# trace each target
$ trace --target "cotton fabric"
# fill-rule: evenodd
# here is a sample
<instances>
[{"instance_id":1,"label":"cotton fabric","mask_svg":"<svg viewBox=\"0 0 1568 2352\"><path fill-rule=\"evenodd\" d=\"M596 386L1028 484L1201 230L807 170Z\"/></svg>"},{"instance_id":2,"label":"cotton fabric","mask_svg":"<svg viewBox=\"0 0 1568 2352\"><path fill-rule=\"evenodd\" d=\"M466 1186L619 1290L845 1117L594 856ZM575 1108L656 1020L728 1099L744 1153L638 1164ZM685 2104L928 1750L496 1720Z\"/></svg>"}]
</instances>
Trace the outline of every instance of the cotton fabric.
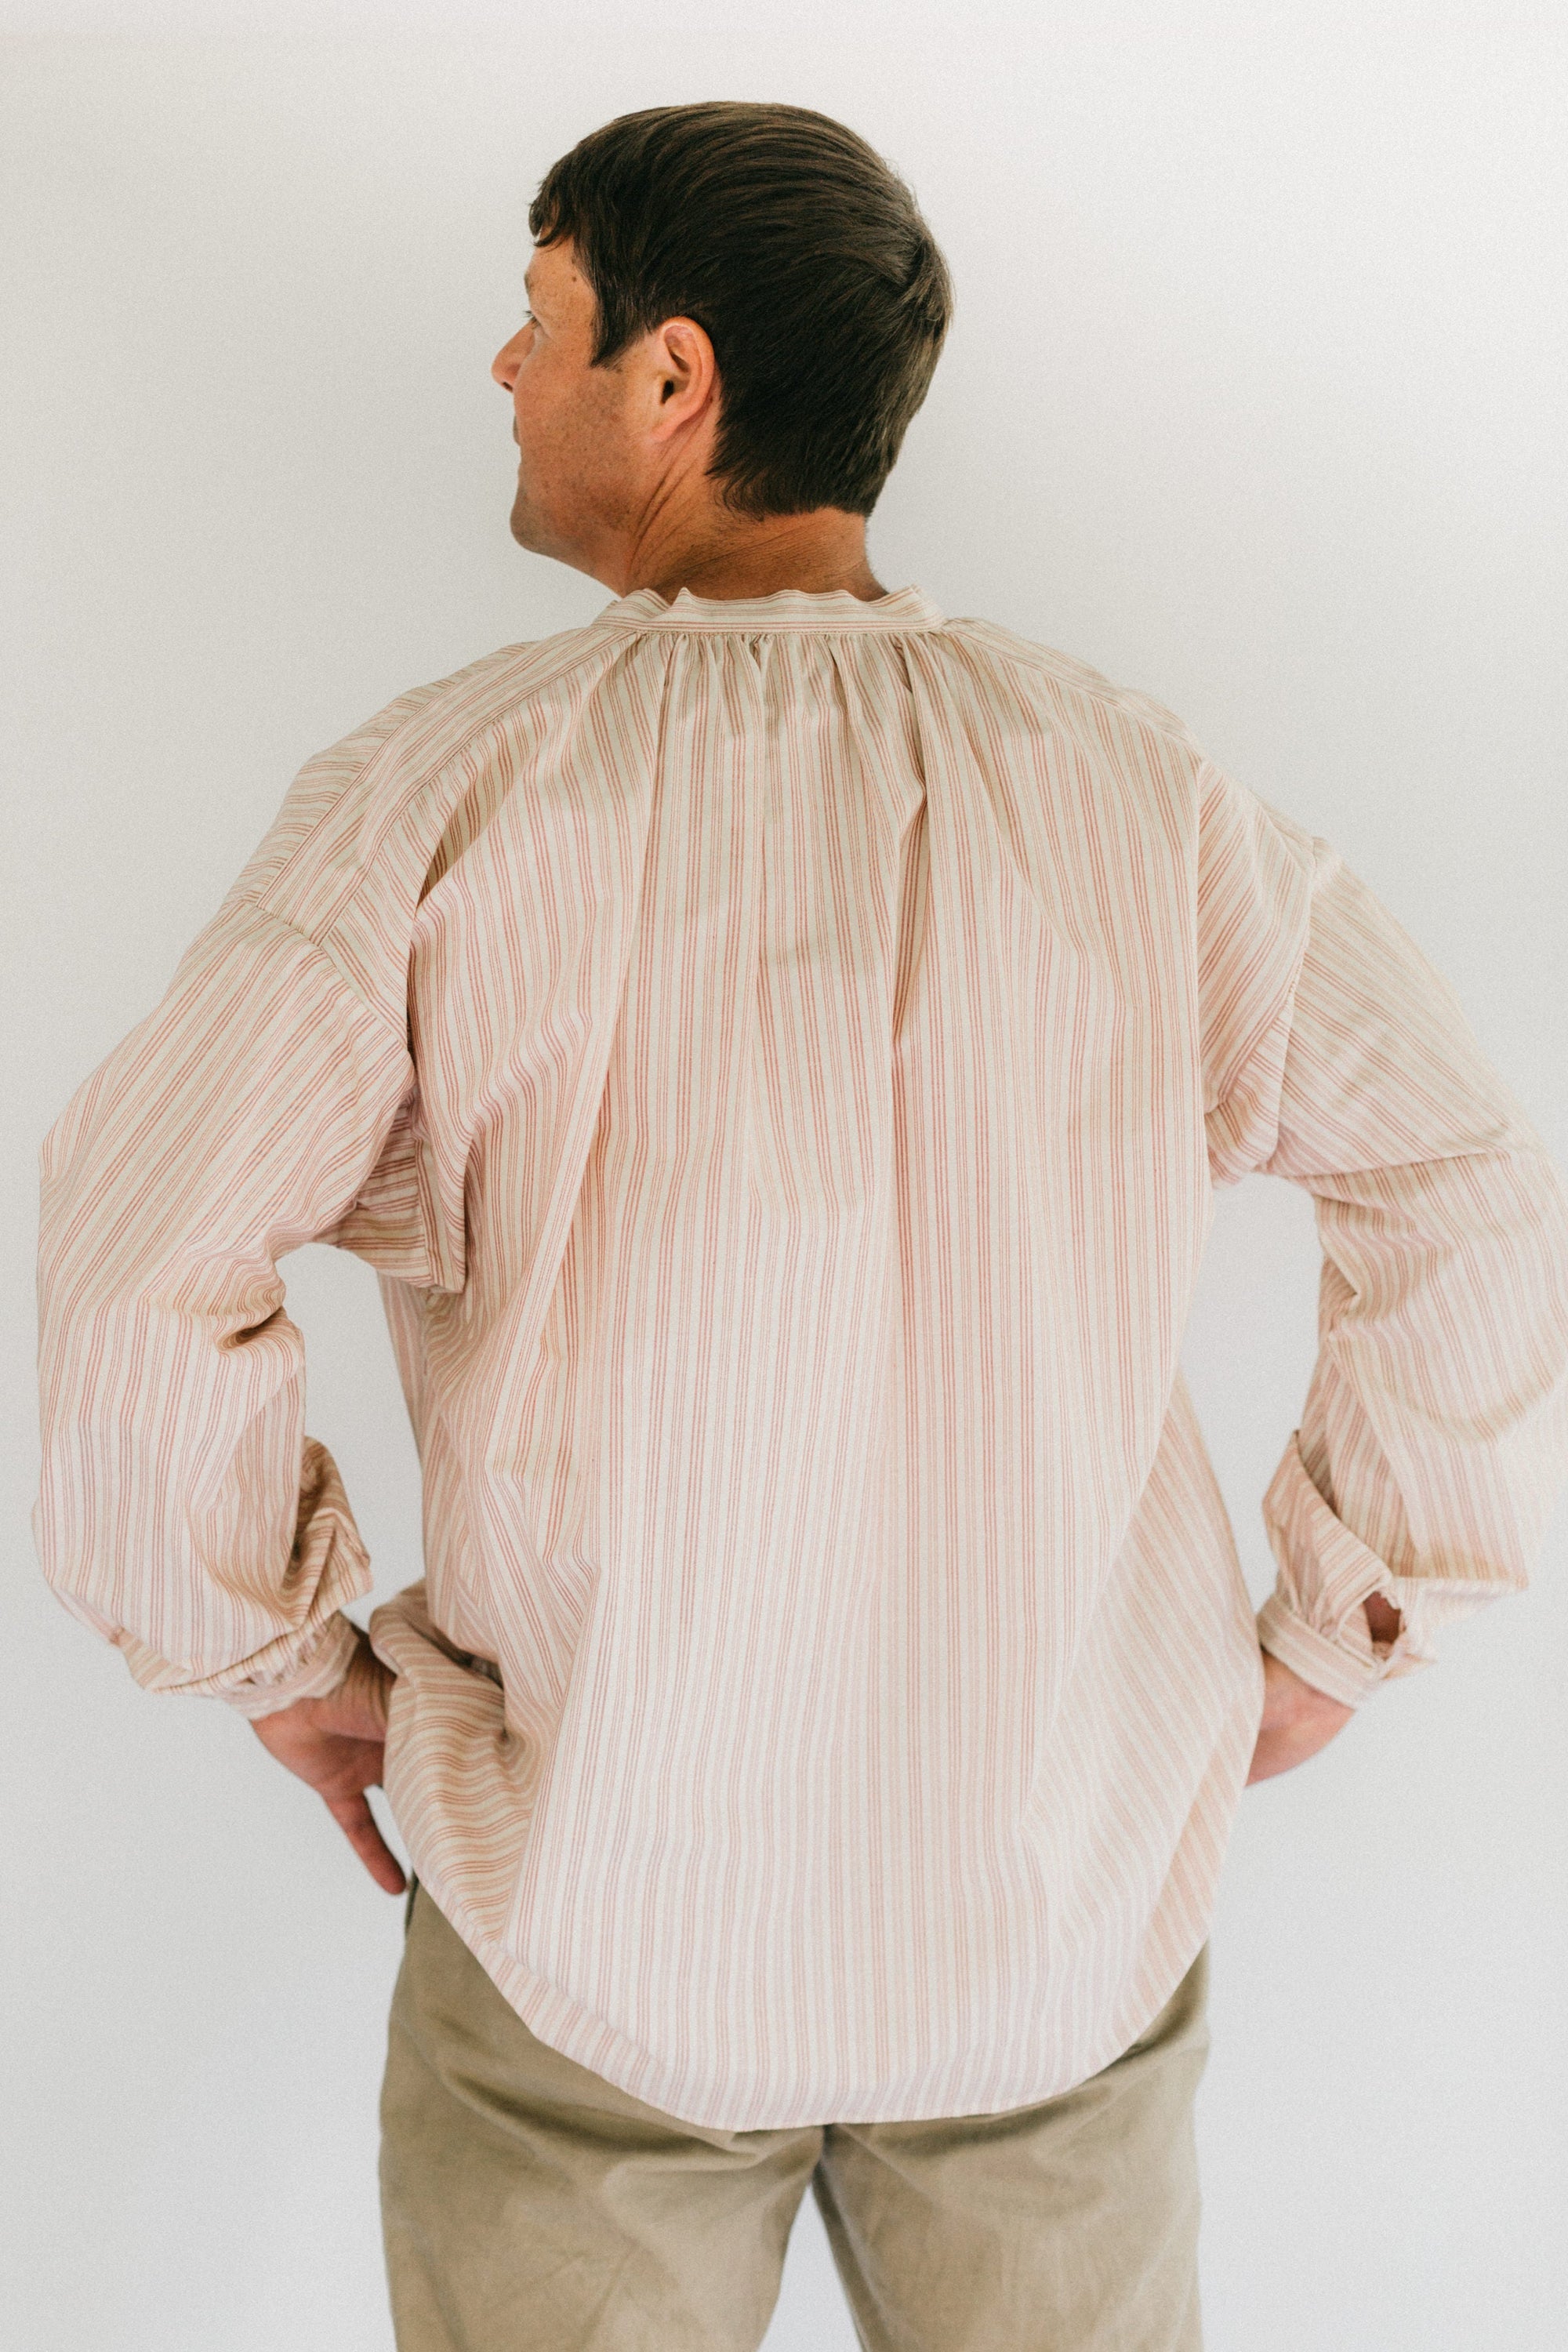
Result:
<instances>
[{"instance_id":1,"label":"cotton fabric","mask_svg":"<svg viewBox=\"0 0 1568 2352\"><path fill-rule=\"evenodd\" d=\"M1314 1685L1350 1703L1427 1659L1445 1622L1522 1583L1568 1460L1568 1223L1562 1181L1438 974L1331 847L1221 772L1171 711L1068 657L904 591L869 602L794 591L734 603L635 592L581 630L501 652L405 697L308 767L163 1000L79 1091L46 1142L41 1284L45 1466L36 1528L54 1589L151 1689L213 1693L251 1716L333 1686L370 1570L331 1454L304 1427L304 1358L276 1260L308 1239L332 1240L377 1269L423 1464L426 1577L372 1618L393 1685L385 1790L420 1877L507 2000L544 2042L662 2112L731 2130L972 2114L1038 2103L1096 2074L1147 2027L1200 1949L1259 1713L1262 1643ZM1312 1193L1324 1252L1317 1370L1264 1504L1279 1579L1257 1626L1177 1358L1215 1185L1264 1170ZM1377 1591L1404 1613L1393 1649L1374 1648L1361 1603Z\"/></svg>"}]
</instances>

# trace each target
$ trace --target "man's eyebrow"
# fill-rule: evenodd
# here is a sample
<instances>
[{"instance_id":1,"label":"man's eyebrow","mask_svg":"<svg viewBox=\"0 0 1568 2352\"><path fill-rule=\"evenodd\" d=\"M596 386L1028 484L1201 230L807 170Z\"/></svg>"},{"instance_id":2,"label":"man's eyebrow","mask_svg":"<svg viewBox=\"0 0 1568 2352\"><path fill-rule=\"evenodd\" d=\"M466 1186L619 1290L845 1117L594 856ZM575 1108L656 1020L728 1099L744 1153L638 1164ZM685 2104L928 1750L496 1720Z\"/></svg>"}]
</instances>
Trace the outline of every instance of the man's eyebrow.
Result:
<instances>
[{"instance_id":1,"label":"man's eyebrow","mask_svg":"<svg viewBox=\"0 0 1568 2352\"><path fill-rule=\"evenodd\" d=\"M531 266L525 271L522 283L524 290L531 301L533 298L533 292L531 281L533 272Z\"/></svg>"}]
</instances>

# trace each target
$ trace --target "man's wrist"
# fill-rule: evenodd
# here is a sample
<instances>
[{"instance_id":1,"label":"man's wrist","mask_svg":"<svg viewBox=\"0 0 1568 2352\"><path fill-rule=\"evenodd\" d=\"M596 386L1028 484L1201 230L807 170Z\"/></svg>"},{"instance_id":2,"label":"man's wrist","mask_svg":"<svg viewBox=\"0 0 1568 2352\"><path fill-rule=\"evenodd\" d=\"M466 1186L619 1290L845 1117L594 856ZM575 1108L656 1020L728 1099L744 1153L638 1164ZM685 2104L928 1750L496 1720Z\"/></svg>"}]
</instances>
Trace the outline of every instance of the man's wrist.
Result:
<instances>
[{"instance_id":1,"label":"man's wrist","mask_svg":"<svg viewBox=\"0 0 1568 2352\"><path fill-rule=\"evenodd\" d=\"M1276 1593L1268 1599L1258 1614L1257 1628L1260 1646L1289 1668L1300 1679L1342 1705L1355 1707L1382 1679L1383 1664L1366 1637L1364 1654L1310 1624Z\"/></svg>"},{"instance_id":2,"label":"man's wrist","mask_svg":"<svg viewBox=\"0 0 1568 2352\"><path fill-rule=\"evenodd\" d=\"M1373 1592L1366 1597L1363 1607L1374 1649L1384 1652L1391 1650L1403 1630L1403 1614L1381 1593Z\"/></svg>"},{"instance_id":3,"label":"man's wrist","mask_svg":"<svg viewBox=\"0 0 1568 2352\"><path fill-rule=\"evenodd\" d=\"M362 1628L338 1611L324 1623L320 1635L285 1674L270 1680L238 1683L215 1693L236 1712L254 1722L309 1699L327 1696L337 1690L350 1672L362 1643L368 1645Z\"/></svg>"}]
</instances>

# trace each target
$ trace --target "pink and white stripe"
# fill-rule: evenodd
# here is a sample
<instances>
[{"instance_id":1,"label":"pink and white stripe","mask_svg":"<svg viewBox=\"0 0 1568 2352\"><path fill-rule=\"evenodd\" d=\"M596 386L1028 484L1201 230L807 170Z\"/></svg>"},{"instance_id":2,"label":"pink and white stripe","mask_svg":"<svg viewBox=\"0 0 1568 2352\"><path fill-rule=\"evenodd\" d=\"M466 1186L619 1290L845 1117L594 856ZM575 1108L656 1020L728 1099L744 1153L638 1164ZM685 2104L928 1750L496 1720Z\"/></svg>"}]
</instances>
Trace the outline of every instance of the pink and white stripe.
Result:
<instances>
[{"instance_id":1,"label":"pink and white stripe","mask_svg":"<svg viewBox=\"0 0 1568 2352\"><path fill-rule=\"evenodd\" d=\"M1331 849L1217 771L1172 713L1079 664L904 591L873 603L794 592L734 604L631 593L582 631L501 652L399 702L309 767L161 1003L76 1095L46 1145L42 1302L46 1469L36 1528L55 1589L154 1688L211 1691L254 1714L332 1683L368 1566L331 1457L302 1429L303 1359L275 1260L307 1237L333 1239L378 1268L424 1465L426 1579L374 1615L373 1639L395 1673L386 1788L420 1876L515 2007L544 2040L664 2110L730 2128L982 2112L1043 2099L1098 2070L1149 2023L1202 1942L1260 1702L1258 1633L1177 1359L1216 1182L1266 1169L1314 1193L1325 1254L1320 1361L1265 1507L1281 1571L1261 1636L1310 1680L1350 1701L1424 1658L1443 1619L1522 1581L1568 1461L1568 1209L1557 1173L1431 966ZM1376 1589L1405 1612L1394 1654L1373 1652L1360 1601Z\"/></svg>"}]
</instances>

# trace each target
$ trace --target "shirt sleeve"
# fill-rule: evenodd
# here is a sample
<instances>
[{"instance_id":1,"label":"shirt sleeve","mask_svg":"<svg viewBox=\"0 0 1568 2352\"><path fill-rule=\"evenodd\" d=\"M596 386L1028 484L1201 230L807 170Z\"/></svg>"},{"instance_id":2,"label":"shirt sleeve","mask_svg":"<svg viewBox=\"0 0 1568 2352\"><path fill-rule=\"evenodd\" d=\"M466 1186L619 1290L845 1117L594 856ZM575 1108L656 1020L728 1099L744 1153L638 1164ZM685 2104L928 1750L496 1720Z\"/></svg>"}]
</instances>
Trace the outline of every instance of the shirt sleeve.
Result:
<instances>
[{"instance_id":1,"label":"shirt sleeve","mask_svg":"<svg viewBox=\"0 0 1568 2352\"><path fill-rule=\"evenodd\" d=\"M1216 775L1205 968L1217 1080L1210 1115L1211 1160L1221 1181L1258 1168L1301 1185L1313 1196L1321 1255L1318 1356L1302 1412L1266 1494L1263 1514L1279 1573L1258 1622L1261 1644L1312 1685L1353 1706L1384 1681L1429 1663L1442 1626L1525 1582L1568 1466L1568 1196L1551 1157L1481 1051L1448 984L1334 849ZM1362 1604L1375 1592L1402 1612L1397 1640L1374 1645Z\"/></svg>"},{"instance_id":2,"label":"shirt sleeve","mask_svg":"<svg viewBox=\"0 0 1568 2352\"><path fill-rule=\"evenodd\" d=\"M305 1433L302 1335L285 1312L278 1257L333 1227L353 1202L414 1080L405 1036L355 992L329 950L249 898L234 892L182 961L165 997L80 1087L44 1143L39 1285L43 1473L33 1525L47 1579L69 1611L123 1652L133 1676L147 1688L215 1694L252 1717L331 1688L343 1675L357 1636L342 1607L369 1589L369 1563L331 1456Z\"/></svg>"}]
</instances>

